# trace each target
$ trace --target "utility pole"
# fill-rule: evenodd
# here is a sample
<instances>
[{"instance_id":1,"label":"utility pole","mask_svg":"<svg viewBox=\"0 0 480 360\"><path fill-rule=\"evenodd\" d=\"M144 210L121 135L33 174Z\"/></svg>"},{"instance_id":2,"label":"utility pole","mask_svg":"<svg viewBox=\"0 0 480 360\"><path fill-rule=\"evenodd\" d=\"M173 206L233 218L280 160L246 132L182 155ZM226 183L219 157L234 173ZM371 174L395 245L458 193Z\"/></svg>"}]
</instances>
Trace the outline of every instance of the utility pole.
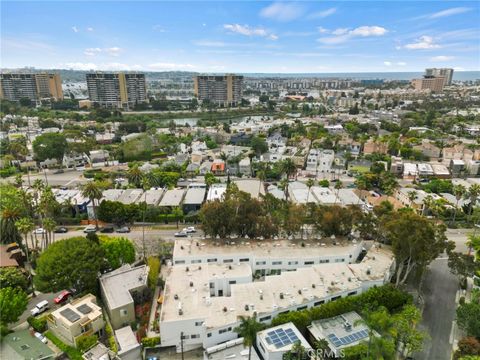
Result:
<instances>
[{"instance_id":1,"label":"utility pole","mask_svg":"<svg viewBox=\"0 0 480 360\"><path fill-rule=\"evenodd\" d=\"M181 339L181 359L184 360L184 356L183 343L184 336L183 334L185 333L181 332L180 337L181 337L180 341Z\"/></svg>"}]
</instances>

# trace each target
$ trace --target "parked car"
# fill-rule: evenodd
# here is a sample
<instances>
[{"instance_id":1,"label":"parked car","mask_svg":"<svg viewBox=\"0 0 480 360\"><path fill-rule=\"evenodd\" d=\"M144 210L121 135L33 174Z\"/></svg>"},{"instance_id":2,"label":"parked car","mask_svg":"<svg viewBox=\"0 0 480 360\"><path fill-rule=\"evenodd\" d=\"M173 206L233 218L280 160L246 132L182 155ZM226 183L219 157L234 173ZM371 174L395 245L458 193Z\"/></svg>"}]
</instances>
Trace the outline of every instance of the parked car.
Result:
<instances>
[{"instance_id":1,"label":"parked car","mask_svg":"<svg viewBox=\"0 0 480 360\"><path fill-rule=\"evenodd\" d=\"M89 225L85 227L83 231L85 233L93 233L97 231L96 226L94 225Z\"/></svg>"},{"instance_id":2,"label":"parked car","mask_svg":"<svg viewBox=\"0 0 480 360\"><path fill-rule=\"evenodd\" d=\"M36 338L40 340L42 343L47 344L48 342L47 338L45 336L38 332L35 332L34 334Z\"/></svg>"},{"instance_id":3,"label":"parked car","mask_svg":"<svg viewBox=\"0 0 480 360\"><path fill-rule=\"evenodd\" d=\"M177 232L173 235L176 237L186 237L188 236L187 232L183 231L179 231L181 232Z\"/></svg>"},{"instance_id":4,"label":"parked car","mask_svg":"<svg viewBox=\"0 0 480 360\"><path fill-rule=\"evenodd\" d=\"M65 227L58 227L53 231L56 233L67 233L68 231L69 230Z\"/></svg>"},{"instance_id":5,"label":"parked car","mask_svg":"<svg viewBox=\"0 0 480 360\"><path fill-rule=\"evenodd\" d=\"M106 226L102 228L101 228L100 232L103 233L112 233L114 232L114 228L111 226Z\"/></svg>"},{"instance_id":6,"label":"parked car","mask_svg":"<svg viewBox=\"0 0 480 360\"><path fill-rule=\"evenodd\" d=\"M42 228L38 228L34 230L33 233L34 234L41 235L46 233L46 230Z\"/></svg>"},{"instance_id":7,"label":"parked car","mask_svg":"<svg viewBox=\"0 0 480 360\"><path fill-rule=\"evenodd\" d=\"M56 170L52 173L55 174L60 174L64 173L64 170L63 169L60 169Z\"/></svg>"},{"instance_id":8,"label":"parked car","mask_svg":"<svg viewBox=\"0 0 480 360\"><path fill-rule=\"evenodd\" d=\"M191 226L189 227L187 227L182 230L183 232L190 233L195 233L196 231L195 227Z\"/></svg>"},{"instance_id":9,"label":"parked car","mask_svg":"<svg viewBox=\"0 0 480 360\"><path fill-rule=\"evenodd\" d=\"M60 304L68 300L69 297L73 295L72 294L69 290L63 290L54 300L54 301L56 304Z\"/></svg>"},{"instance_id":10,"label":"parked car","mask_svg":"<svg viewBox=\"0 0 480 360\"><path fill-rule=\"evenodd\" d=\"M49 304L47 300L45 300L40 302L32 309L31 310L31 314L32 316L36 316L42 313L48 309L49 308Z\"/></svg>"},{"instance_id":11,"label":"parked car","mask_svg":"<svg viewBox=\"0 0 480 360\"><path fill-rule=\"evenodd\" d=\"M130 232L130 228L126 226L122 227L121 227L116 230L117 233L128 233Z\"/></svg>"}]
</instances>

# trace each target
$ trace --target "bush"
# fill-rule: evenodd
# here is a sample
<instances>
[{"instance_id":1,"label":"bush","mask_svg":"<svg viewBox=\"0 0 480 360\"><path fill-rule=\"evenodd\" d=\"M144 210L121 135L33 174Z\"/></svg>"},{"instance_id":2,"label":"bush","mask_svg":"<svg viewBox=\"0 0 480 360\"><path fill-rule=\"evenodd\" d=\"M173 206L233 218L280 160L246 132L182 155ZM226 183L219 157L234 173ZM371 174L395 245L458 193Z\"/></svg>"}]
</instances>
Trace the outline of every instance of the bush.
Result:
<instances>
[{"instance_id":1,"label":"bush","mask_svg":"<svg viewBox=\"0 0 480 360\"><path fill-rule=\"evenodd\" d=\"M32 316L29 316L27 320L28 324L36 331L41 333L45 332L48 328L47 325L47 321L46 316L36 318Z\"/></svg>"},{"instance_id":2,"label":"bush","mask_svg":"<svg viewBox=\"0 0 480 360\"><path fill-rule=\"evenodd\" d=\"M337 316L343 313L351 311L361 312L365 309L375 309L381 306L385 307L390 312L394 312L398 311L406 304L412 302L412 297L408 294L400 290L395 288L391 285L385 285L380 287L374 287L359 295L346 297L309 309L281 314L272 320L272 326L280 325L289 322L293 322L300 331L304 332L306 328L312 321Z\"/></svg>"},{"instance_id":3,"label":"bush","mask_svg":"<svg viewBox=\"0 0 480 360\"><path fill-rule=\"evenodd\" d=\"M83 360L82 353L78 350L64 343L59 339L52 333L48 330L45 334L46 337L56 346L67 355L70 360Z\"/></svg>"},{"instance_id":4,"label":"bush","mask_svg":"<svg viewBox=\"0 0 480 360\"><path fill-rule=\"evenodd\" d=\"M108 345L109 349L115 353L119 352L118 351L117 345L115 339L112 327L111 327L110 323L107 323L105 327L105 331L108 339Z\"/></svg>"},{"instance_id":5,"label":"bush","mask_svg":"<svg viewBox=\"0 0 480 360\"><path fill-rule=\"evenodd\" d=\"M141 342L142 346L147 347L154 347L159 344L160 344L160 338L159 336L157 337L145 337L141 339Z\"/></svg>"},{"instance_id":6,"label":"bush","mask_svg":"<svg viewBox=\"0 0 480 360\"><path fill-rule=\"evenodd\" d=\"M94 346L98 341L98 336L96 335L81 335L77 340L77 348L82 352L84 352Z\"/></svg>"},{"instance_id":7,"label":"bush","mask_svg":"<svg viewBox=\"0 0 480 360\"><path fill-rule=\"evenodd\" d=\"M158 282L158 277L160 270L160 261L158 257L152 256L148 258L147 262L149 267L148 282L148 286L153 289L155 288Z\"/></svg>"},{"instance_id":8,"label":"bush","mask_svg":"<svg viewBox=\"0 0 480 360\"><path fill-rule=\"evenodd\" d=\"M459 305L464 305L465 303L465 297L463 296L462 295L459 299Z\"/></svg>"}]
</instances>

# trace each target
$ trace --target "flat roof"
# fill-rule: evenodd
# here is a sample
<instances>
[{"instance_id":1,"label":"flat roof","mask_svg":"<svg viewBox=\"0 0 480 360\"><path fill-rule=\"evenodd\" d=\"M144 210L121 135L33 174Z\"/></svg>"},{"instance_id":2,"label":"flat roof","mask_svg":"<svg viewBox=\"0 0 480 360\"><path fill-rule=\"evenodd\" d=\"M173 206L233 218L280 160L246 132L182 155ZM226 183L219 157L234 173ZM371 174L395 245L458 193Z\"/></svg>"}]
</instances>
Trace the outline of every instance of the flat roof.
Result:
<instances>
[{"instance_id":1,"label":"flat roof","mask_svg":"<svg viewBox=\"0 0 480 360\"><path fill-rule=\"evenodd\" d=\"M362 318L357 312L352 311L337 316L325 319L313 321L307 328L316 340L324 339L329 343L329 347L336 350L356 345L364 341L368 341L370 331L369 327L361 322Z\"/></svg>"},{"instance_id":2,"label":"flat roof","mask_svg":"<svg viewBox=\"0 0 480 360\"><path fill-rule=\"evenodd\" d=\"M362 287L362 280L376 281L384 279L393 262L392 254L384 250L376 249L374 256L365 258L361 264L330 263L326 265L315 265L305 268L299 268L294 271L285 271L279 275L267 276L264 281L252 282L250 266L246 263L241 263L237 265L215 264L177 265L170 267L164 292L164 299L162 307L161 322L183 321L189 319L202 319L206 328L217 328L236 323L239 316L252 316L255 310L259 318L282 309L304 304L316 300L323 300L341 292L360 291ZM221 278L228 279L249 277L250 282L230 284L231 296L211 297L209 283L212 278ZM179 316L179 307L183 313Z\"/></svg>"},{"instance_id":3,"label":"flat roof","mask_svg":"<svg viewBox=\"0 0 480 360\"><path fill-rule=\"evenodd\" d=\"M256 198L256 199L260 198L260 195L265 195L264 187L262 182L260 180L256 179L237 179L233 181L237 186L239 190L247 193L250 194L252 198Z\"/></svg>"},{"instance_id":4,"label":"flat roof","mask_svg":"<svg viewBox=\"0 0 480 360\"><path fill-rule=\"evenodd\" d=\"M83 321L86 317L89 319L93 320L97 318L102 315L102 311L101 307L96 304L96 298L93 294L88 294L80 298L75 300L69 303L68 303L52 312L50 315L57 319L61 319L69 326L79 321Z\"/></svg>"},{"instance_id":5,"label":"flat roof","mask_svg":"<svg viewBox=\"0 0 480 360\"><path fill-rule=\"evenodd\" d=\"M270 353L277 352L286 352L291 350L295 343L300 342L302 346L306 349L311 349L310 345L299 331L292 322L289 322L284 324L261 331L257 333L257 339L261 342L263 347Z\"/></svg>"},{"instance_id":6,"label":"flat roof","mask_svg":"<svg viewBox=\"0 0 480 360\"><path fill-rule=\"evenodd\" d=\"M227 188L226 184L225 184L219 183L221 184L212 184L209 189L207 196L207 201L221 200L222 199L225 192L226 192Z\"/></svg>"},{"instance_id":7,"label":"flat roof","mask_svg":"<svg viewBox=\"0 0 480 360\"><path fill-rule=\"evenodd\" d=\"M332 239L330 238L314 241L302 241L305 246L301 246L301 242L294 242L287 240L257 240L253 239L247 240L242 239L234 241L233 240L226 244L222 241L218 241L209 239L202 240L186 239L177 239L174 246L173 259L189 257L207 256L212 255L240 255L244 254L256 257L272 257L299 258L318 256L336 256L354 253L357 247L363 247L363 241L355 243L344 238L337 237L335 240L336 245L332 245Z\"/></svg>"},{"instance_id":8,"label":"flat roof","mask_svg":"<svg viewBox=\"0 0 480 360\"><path fill-rule=\"evenodd\" d=\"M132 268L129 264L127 264L109 273L104 274L100 278L100 282L106 302L110 309L114 309L133 302L133 299L130 293L130 290L147 284L148 266L144 265Z\"/></svg>"},{"instance_id":9,"label":"flat roof","mask_svg":"<svg viewBox=\"0 0 480 360\"><path fill-rule=\"evenodd\" d=\"M132 349L134 349L140 346L140 345L131 327L130 326L126 326L115 331L115 337L118 343L120 349L118 350L121 352L126 352Z\"/></svg>"},{"instance_id":10,"label":"flat roof","mask_svg":"<svg viewBox=\"0 0 480 360\"><path fill-rule=\"evenodd\" d=\"M39 359L51 359L55 358L55 353L45 344L37 338L27 329L24 330L16 331L7 335L2 339L1 348L1 358L10 360Z\"/></svg>"},{"instance_id":11,"label":"flat roof","mask_svg":"<svg viewBox=\"0 0 480 360\"><path fill-rule=\"evenodd\" d=\"M163 196L159 204L159 206L178 206L180 205L183 198L184 192L185 194L185 189L170 189L172 190L167 190Z\"/></svg>"}]
</instances>

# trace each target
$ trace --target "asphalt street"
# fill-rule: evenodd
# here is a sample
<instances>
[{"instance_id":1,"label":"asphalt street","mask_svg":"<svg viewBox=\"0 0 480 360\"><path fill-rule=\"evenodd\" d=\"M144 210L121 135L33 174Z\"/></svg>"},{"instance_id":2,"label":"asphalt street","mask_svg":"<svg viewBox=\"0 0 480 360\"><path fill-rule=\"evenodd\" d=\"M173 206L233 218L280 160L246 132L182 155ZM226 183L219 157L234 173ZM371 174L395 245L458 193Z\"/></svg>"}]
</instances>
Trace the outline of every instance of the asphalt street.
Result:
<instances>
[{"instance_id":1,"label":"asphalt street","mask_svg":"<svg viewBox=\"0 0 480 360\"><path fill-rule=\"evenodd\" d=\"M59 306L54 303L53 299L58 296L61 292L62 291L55 293L40 293L38 294L34 297L30 298L27 306L27 310L22 314L17 322L10 327L14 328L24 323L31 314L30 310L31 310L40 302L46 299L49 303L50 309L51 310Z\"/></svg>"}]
</instances>

